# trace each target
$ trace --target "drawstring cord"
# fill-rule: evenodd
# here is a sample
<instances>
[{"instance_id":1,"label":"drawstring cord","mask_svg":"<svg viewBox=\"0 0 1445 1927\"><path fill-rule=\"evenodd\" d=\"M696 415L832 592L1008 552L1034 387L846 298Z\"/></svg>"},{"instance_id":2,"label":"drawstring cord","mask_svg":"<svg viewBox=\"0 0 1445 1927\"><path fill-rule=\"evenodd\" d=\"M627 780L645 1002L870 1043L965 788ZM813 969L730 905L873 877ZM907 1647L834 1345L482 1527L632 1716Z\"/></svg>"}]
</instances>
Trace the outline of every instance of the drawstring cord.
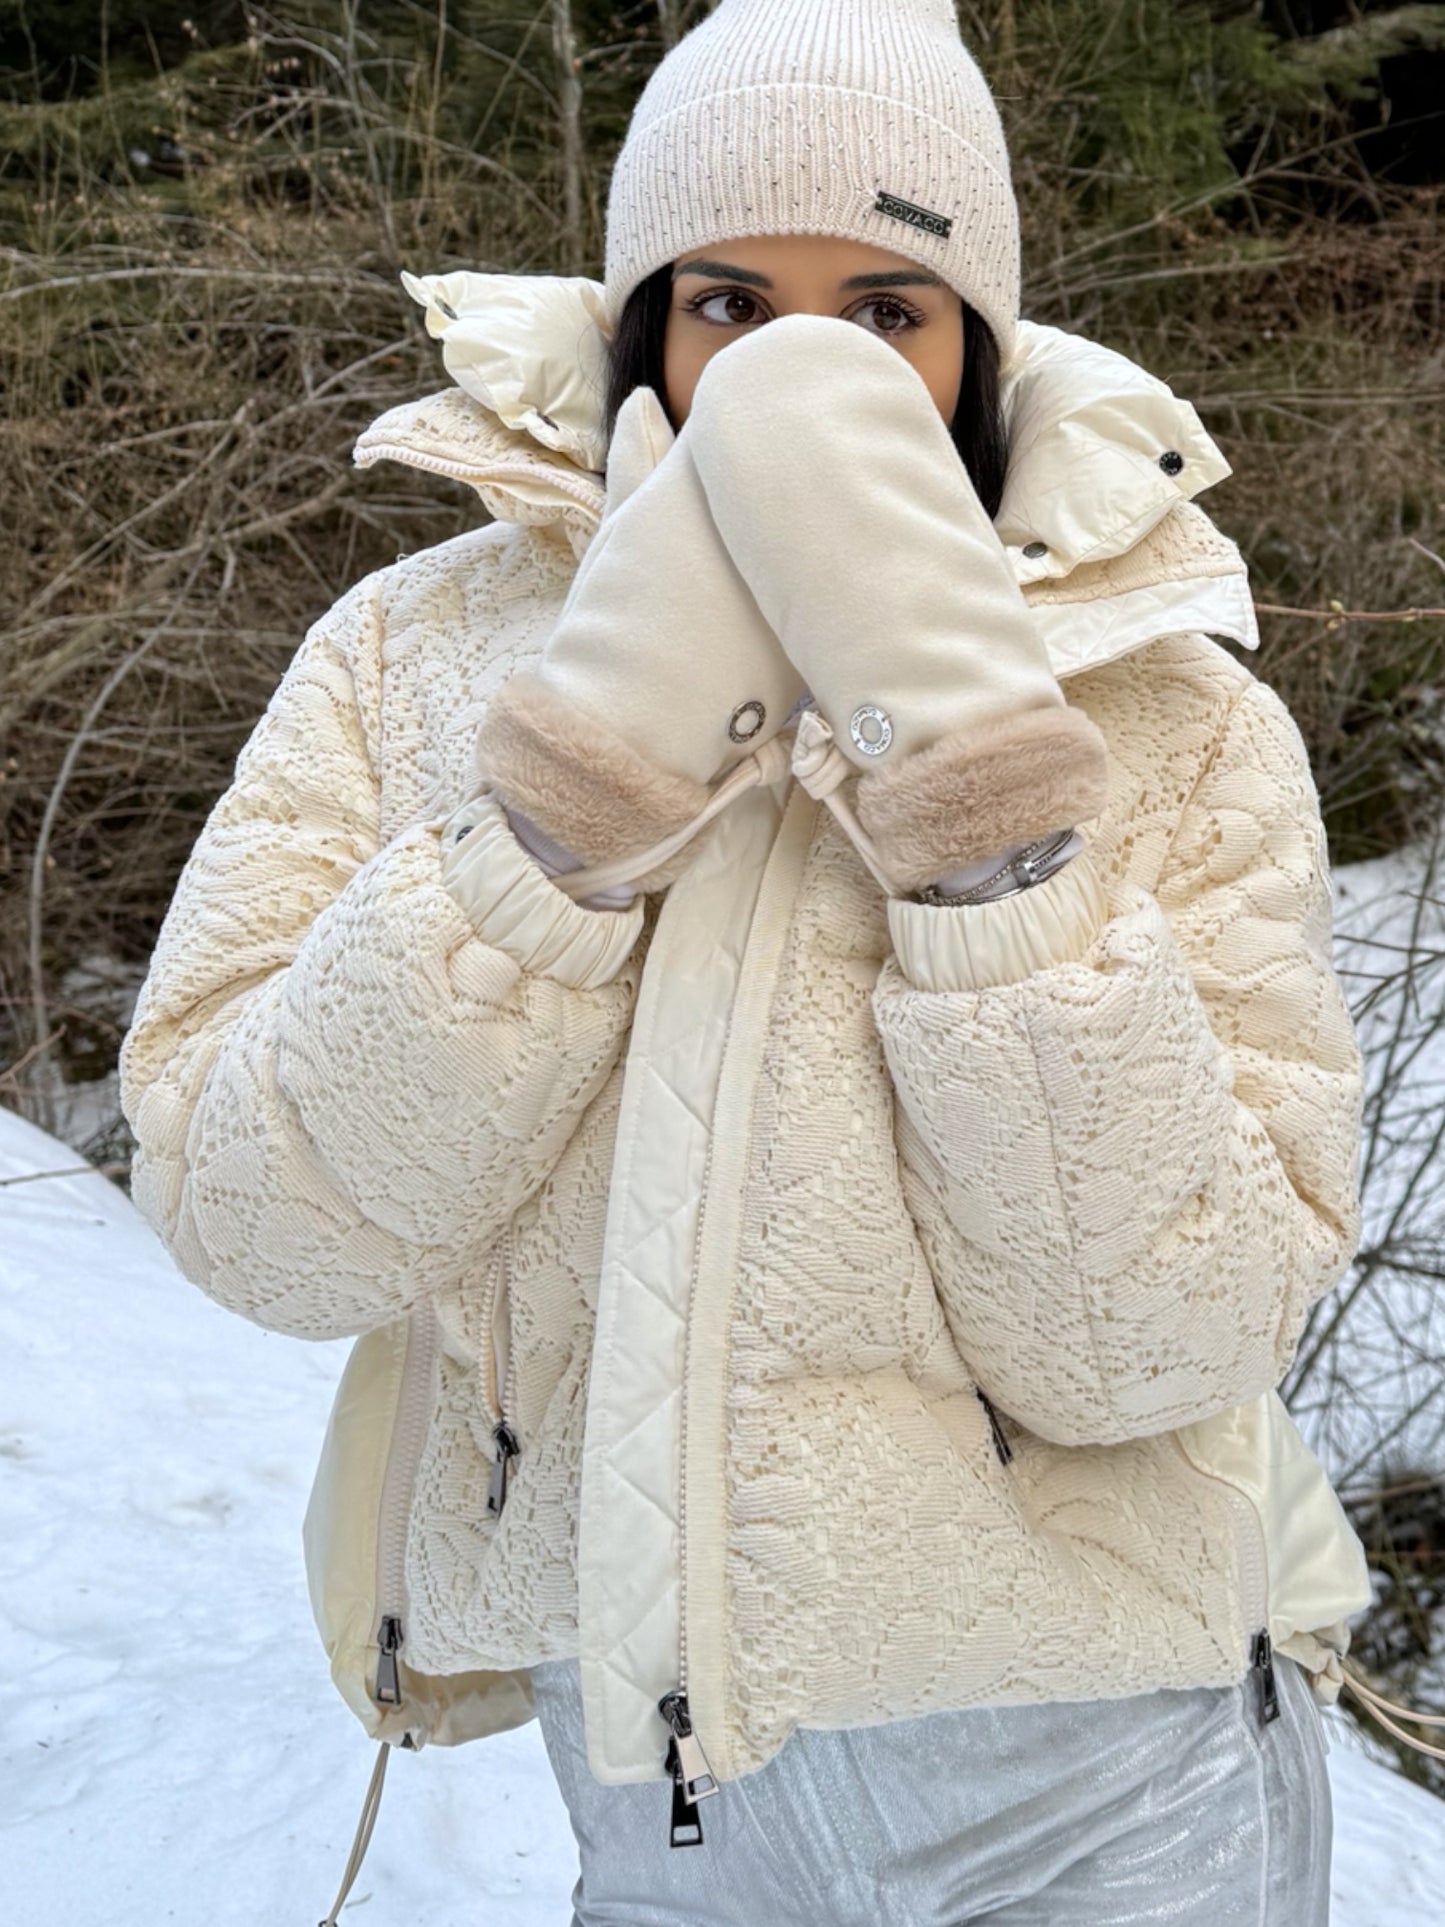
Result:
<instances>
[{"instance_id":1,"label":"drawstring cord","mask_svg":"<svg viewBox=\"0 0 1445 1927\"><path fill-rule=\"evenodd\" d=\"M379 1809L390 1747L388 1742L379 1742L379 1753L364 1800L360 1819L337 1896L329 1912L318 1927L336 1927L340 1912L358 1875L370 1841Z\"/></svg>"},{"instance_id":2,"label":"drawstring cord","mask_svg":"<svg viewBox=\"0 0 1445 1927\"><path fill-rule=\"evenodd\" d=\"M618 858L583 869L560 873L549 879L575 901L596 894L615 885L628 883L667 861L747 789L777 782L788 770L788 751L779 737L774 737L733 769L712 794L705 808L681 829L645 851Z\"/></svg>"},{"instance_id":3,"label":"drawstring cord","mask_svg":"<svg viewBox=\"0 0 1445 1927\"><path fill-rule=\"evenodd\" d=\"M741 795L753 787L773 785L790 771L808 795L826 803L887 897L901 894L840 788L856 771L837 748L830 726L814 708L801 710L791 751L783 735L776 736L734 768L712 793L704 809L685 826L649 849L582 869L553 875L551 881L575 901L632 881L666 862Z\"/></svg>"},{"instance_id":4,"label":"drawstring cord","mask_svg":"<svg viewBox=\"0 0 1445 1927\"><path fill-rule=\"evenodd\" d=\"M1342 1689L1352 1691L1380 1725L1413 1750L1440 1759L1445 1759L1445 1747L1435 1746L1415 1737L1393 1722L1381 1709L1386 1708L1400 1717L1424 1727L1445 1727L1445 1714L1421 1712L1388 1699L1374 1691L1347 1661L1341 1661Z\"/></svg>"},{"instance_id":5,"label":"drawstring cord","mask_svg":"<svg viewBox=\"0 0 1445 1927\"><path fill-rule=\"evenodd\" d=\"M857 773L838 748L830 726L816 709L808 708L800 713L792 756L791 771L805 792L824 803L837 820L885 895L891 898L903 894L888 873L876 847L863 828L846 797L842 793L842 785Z\"/></svg>"}]
</instances>

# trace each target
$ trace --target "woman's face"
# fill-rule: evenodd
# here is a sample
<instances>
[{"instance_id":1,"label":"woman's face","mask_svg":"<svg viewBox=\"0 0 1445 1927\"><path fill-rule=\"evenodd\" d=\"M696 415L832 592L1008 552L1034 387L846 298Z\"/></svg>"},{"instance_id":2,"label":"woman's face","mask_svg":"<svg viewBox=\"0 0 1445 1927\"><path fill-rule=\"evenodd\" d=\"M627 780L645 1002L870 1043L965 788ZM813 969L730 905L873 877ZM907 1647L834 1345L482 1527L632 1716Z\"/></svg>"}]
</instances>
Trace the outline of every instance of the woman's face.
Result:
<instances>
[{"instance_id":1,"label":"woman's face","mask_svg":"<svg viewBox=\"0 0 1445 1927\"><path fill-rule=\"evenodd\" d=\"M918 371L946 423L952 421L957 405L963 366L963 313L960 297L930 271L898 254L873 245L819 235L775 235L726 241L680 256L674 265L664 356L668 408L674 427L680 428L690 410L696 384L706 364L730 342L776 318L791 314L834 316L854 321L886 339Z\"/></svg>"}]
</instances>

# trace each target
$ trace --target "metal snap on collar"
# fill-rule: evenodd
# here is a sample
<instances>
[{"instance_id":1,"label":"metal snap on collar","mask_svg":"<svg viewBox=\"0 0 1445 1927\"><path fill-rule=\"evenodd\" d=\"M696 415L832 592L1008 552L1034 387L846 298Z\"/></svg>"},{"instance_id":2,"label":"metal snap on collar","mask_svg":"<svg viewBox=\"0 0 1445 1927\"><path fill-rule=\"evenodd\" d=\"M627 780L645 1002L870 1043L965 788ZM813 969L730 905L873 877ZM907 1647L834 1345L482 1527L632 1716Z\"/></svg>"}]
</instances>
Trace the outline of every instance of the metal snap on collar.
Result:
<instances>
[{"instance_id":1,"label":"metal snap on collar","mask_svg":"<svg viewBox=\"0 0 1445 1927\"><path fill-rule=\"evenodd\" d=\"M734 743L744 743L754 739L766 722L766 708L763 702L757 699L750 699L738 705L728 723L728 736ZM750 715L754 718L750 727L743 727L743 720Z\"/></svg>"},{"instance_id":2,"label":"metal snap on collar","mask_svg":"<svg viewBox=\"0 0 1445 1927\"><path fill-rule=\"evenodd\" d=\"M1163 471L1171 477L1179 474L1185 465L1183 456L1178 451L1170 450L1165 452L1159 457L1158 464Z\"/></svg>"},{"instance_id":3,"label":"metal snap on collar","mask_svg":"<svg viewBox=\"0 0 1445 1927\"><path fill-rule=\"evenodd\" d=\"M850 738L860 752L869 756L879 756L887 750L893 739L893 726L887 713L877 705L864 704L855 711L850 721ZM873 734L865 734L865 725L873 724Z\"/></svg>"},{"instance_id":4,"label":"metal snap on collar","mask_svg":"<svg viewBox=\"0 0 1445 1927\"><path fill-rule=\"evenodd\" d=\"M1026 559L1038 559L1048 553L1048 545L1041 541L1034 540L1023 546L1022 553Z\"/></svg>"}]
</instances>

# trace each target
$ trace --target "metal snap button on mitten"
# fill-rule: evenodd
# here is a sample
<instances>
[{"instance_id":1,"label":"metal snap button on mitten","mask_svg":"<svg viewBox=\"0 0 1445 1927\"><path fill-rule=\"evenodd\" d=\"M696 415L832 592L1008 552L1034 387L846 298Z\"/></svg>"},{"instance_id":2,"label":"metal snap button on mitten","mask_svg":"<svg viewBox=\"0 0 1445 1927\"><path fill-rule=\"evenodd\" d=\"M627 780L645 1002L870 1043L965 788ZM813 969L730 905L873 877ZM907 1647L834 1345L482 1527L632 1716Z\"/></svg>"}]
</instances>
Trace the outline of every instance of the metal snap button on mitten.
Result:
<instances>
[{"instance_id":1,"label":"metal snap button on mitten","mask_svg":"<svg viewBox=\"0 0 1445 1927\"><path fill-rule=\"evenodd\" d=\"M759 699L751 699L740 704L734 711L728 725L728 735L734 743L744 743L753 739L760 731L766 721L766 707ZM751 726L745 726L745 720L752 717Z\"/></svg>"},{"instance_id":2,"label":"metal snap button on mitten","mask_svg":"<svg viewBox=\"0 0 1445 1927\"><path fill-rule=\"evenodd\" d=\"M861 753L871 756L881 755L888 749L893 738L893 726L886 712L876 705L861 705L850 720L850 738Z\"/></svg>"},{"instance_id":3,"label":"metal snap button on mitten","mask_svg":"<svg viewBox=\"0 0 1445 1927\"><path fill-rule=\"evenodd\" d=\"M1036 540L1028 543L1023 547L1022 554L1027 559L1037 559L1047 554L1048 550L1047 544Z\"/></svg>"},{"instance_id":4,"label":"metal snap button on mitten","mask_svg":"<svg viewBox=\"0 0 1445 1927\"><path fill-rule=\"evenodd\" d=\"M1171 450L1162 454L1159 458L1159 466L1168 475L1172 477L1178 475L1185 465L1183 456L1179 452Z\"/></svg>"}]
</instances>

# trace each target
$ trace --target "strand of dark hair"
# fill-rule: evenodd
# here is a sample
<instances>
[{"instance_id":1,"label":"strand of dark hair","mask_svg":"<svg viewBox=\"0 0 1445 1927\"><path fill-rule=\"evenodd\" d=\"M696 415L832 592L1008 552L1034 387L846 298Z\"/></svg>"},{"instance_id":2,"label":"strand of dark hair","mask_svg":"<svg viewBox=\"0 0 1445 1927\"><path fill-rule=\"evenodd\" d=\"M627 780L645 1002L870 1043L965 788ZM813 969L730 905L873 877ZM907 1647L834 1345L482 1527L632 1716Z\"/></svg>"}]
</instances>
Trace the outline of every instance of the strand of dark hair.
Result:
<instances>
[{"instance_id":1,"label":"strand of dark hair","mask_svg":"<svg viewBox=\"0 0 1445 1927\"><path fill-rule=\"evenodd\" d=\"M964 301L964 366L959 398L950 427L951 437L983 506L991 518L997 514L1006 481L1008 458L1007 436L1001 409L998 350L992 331L977 312ZM610 348L604 425L609 439L622 402L639 386L650 386L665 404L664 346L667 320L672 298L672 265L668 263L638 284L625 304Z\"/></svg>"}]
</instances>

